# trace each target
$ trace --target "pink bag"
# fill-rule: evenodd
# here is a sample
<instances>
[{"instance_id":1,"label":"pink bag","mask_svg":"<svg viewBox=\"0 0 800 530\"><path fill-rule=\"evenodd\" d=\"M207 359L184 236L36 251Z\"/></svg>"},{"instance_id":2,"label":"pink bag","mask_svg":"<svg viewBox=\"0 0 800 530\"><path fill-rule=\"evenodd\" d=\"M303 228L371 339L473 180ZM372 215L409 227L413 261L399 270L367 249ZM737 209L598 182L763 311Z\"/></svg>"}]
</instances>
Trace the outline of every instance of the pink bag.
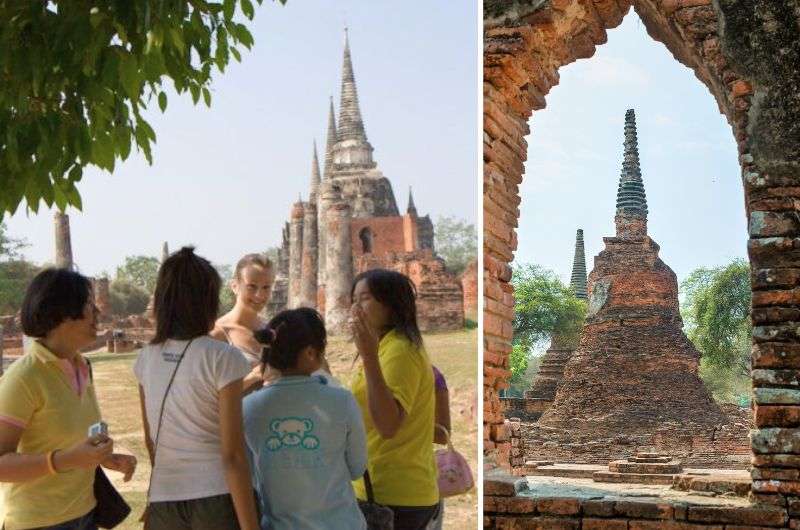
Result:
<instances>
[{"instance_id":1,"label":"pink bag","mask_svg":"<svg viewBox=\"0 0 800 530\"><path fill-rule=\"evenodd\" d=\"M440 497L443 498L463 494L469 492L474 486L474 482L471 470L465 458L453 448L451 441L449 432L442 426L436 423L435 427L445 432L447 440L447 449L438 449L435 453L438 471L438 485Z\"/></svg>"}]
</instances>

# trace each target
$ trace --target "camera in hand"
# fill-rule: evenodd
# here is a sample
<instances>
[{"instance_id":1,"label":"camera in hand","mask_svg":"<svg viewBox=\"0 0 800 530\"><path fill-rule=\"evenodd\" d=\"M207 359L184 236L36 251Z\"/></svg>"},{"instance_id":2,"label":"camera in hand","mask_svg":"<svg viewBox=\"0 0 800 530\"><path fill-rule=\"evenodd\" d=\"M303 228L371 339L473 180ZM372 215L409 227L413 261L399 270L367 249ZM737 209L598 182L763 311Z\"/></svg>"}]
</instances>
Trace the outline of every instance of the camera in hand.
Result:
<instances>
[{"instance_id":1,"label":"camera in hand","mask_svg":"<svg viewBox=\"0 0 800 530\"><path fill-rule=\"evenodd\" d=\"M99 421L89 427L88 436L92 437L99 434L108 435L108 425L103 421Z\"/></svg>"}]
</instances>

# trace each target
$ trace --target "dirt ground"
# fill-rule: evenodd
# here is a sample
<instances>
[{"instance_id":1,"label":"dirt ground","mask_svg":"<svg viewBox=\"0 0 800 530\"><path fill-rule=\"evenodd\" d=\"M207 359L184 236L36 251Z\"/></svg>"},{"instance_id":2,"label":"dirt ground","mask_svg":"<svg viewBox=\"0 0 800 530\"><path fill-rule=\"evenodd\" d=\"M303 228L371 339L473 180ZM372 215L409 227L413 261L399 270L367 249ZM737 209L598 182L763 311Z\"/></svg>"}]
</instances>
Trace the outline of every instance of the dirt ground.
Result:
<instances>
[{"instance_id":1,"label":"dirt ground","mask_svg":"<svg viewBox=\"0 0 800 530\"><path fill-rule=\"evenodd\" d=\"M133 479L127 483L122 483L120 474L109 472L109 476L133 508L131 515L118 529L127 530L142 527L137 521L143 509L150 468L143 441L141 420L135 379L131 369L136 354L115 354L99 353L88 356L92 359L98 396L104 420L109 424L110 435L114 438L117 450L134 454L140 462ZM478 469L477 438L477 331L473 330L428 334L423 338L432 361L445 375L450 391L453 443L469 462L475 478ZM476 528L477 524L477 494L474 489L471 493L447 500L444 527L448 529ZM347 385L353 369L354 348L342 340L335 339L330 342L327 355L334 375Z\"/></svg>"}]
</instances>

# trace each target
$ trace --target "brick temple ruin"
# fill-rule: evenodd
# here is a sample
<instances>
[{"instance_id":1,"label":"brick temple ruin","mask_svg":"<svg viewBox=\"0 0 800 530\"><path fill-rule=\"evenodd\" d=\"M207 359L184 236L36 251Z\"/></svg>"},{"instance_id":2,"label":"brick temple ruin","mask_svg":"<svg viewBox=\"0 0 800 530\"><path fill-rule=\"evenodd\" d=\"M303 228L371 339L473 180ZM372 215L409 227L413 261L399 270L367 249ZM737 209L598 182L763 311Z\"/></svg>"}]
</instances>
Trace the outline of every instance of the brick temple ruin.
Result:
<instances>
[{"instance_id":1,"label":"brick temple ruin","mask_svg":"<svg viewBox=\"0 0 800 530\"><path fill-rule=\"evenodd\" d=\"M797 287L800 283L800 112L800 47L800 1L750 0L486 0L484 8L484 454L488 464L484 490L484 524L485 528L684 529L732 529L800 528L800 343ZM741 485L741 470L729 482L676 468L671 455L632 446L625 458L606 462L599 474L616 476L659 463L664 471L679 471L674 486L618 484L576 478L538 476L537 469L556 467L544 457L525 465L525 424L507 419L498 392L507 386L514 302L510 268L517 242L516 226L519 215L519 185L522 180L532 113L544 107L548 91L559 82L559 67L593 55L597 46L606 41L606 31L619 25L633 7L652 38L660 42L707 87L730 124L738 147L749 232L748 246L753 294L753 397L754 427L749 436L750 473ZM594 377L598 368L585 364L606 348L588 336L568 364L554 402L540 419L558 424L557 415L574 413L587 393L574 366L583 366ZM662 289L670 285L665 271L656 268L655 247L640 244L638 251L653 262L639 273L658 279ZM674 351L667 370L691 375L693 362L689 353ZM620 325L595 323L595 336L608 332L618 341L626 340ZM616 255L632 244L610 237L605 256ZM668 306L646 317L667 329ZM594 282L602 281L614 270L603 257ZM578 411L576 427L598 411L590 405L585 413ZM703 402L704 393L695 385L687 399ZM597 318L618 306L613 302L598 308ZM560 395L567 384L579 394L574 398ZM657 355L645 344L644 355ZM710 403L711 417L720 417Z\"/></svg>"},{"instance_id":2,"label":"brick temple ruin","mask_svg":"<svg viewBox=\"0 0 800 530\"><path fill-rule=\"evenodd\" d=\"M557 334L553 333L550 345L542 357L537 374L531 382L530 389L525 391L523 398L505 397L501 398L508 417L520 419L531 422L537 420L541 415L553 402L557 388L561 383L566 365L578 345L579 334L574 335ZM577 299L587 302L587 282L583 233L583 229L578 229L576 233L575 248L573 256L573 263L570 281L570 289Z\"/></svg>"},{"instance_id":3,"label":"brick temple ruin","mask_svg":"<svg viewBox=\"0 0 800 530\"><path fill-rule=\"evenodd\" d=\"M616 200L615 236L604 238L605 248L594 260L594 267L588 278L588 313L576 348L570 352L552 401L535 424L522 426L526 455L547 460L603 464L628 457L635 448L646 448L665 453L695 467L733 468L746 466L749 454L749 415L745 412L728 417L714 400L698 375L700 354L682 331L676 274L659 257L659 246L647 233L647 200L640 167L634 110L625 113L623 160Z\"/></svg>"},{"instance_id":4,"label":"brick temple ruin","mask_svg":"<svg viewBox=\"0 0 800 530\"><path fill-rule=\"evenodd\" d=\"M303 306L316 308L324 315L328 329L334 333L343 332L349 316L351 284L355 275L370 268L387 268L406 274L414 281L418 291L418 312L420 327L424 330L461 329L464 325L465 307L477 308L477 293L475 287L466 298L461 278L448 271L444 261L435 254L433 225L428 215L419 216L410 190L405 214L400 214L391 183L381 172L373 158L373 148L367 138L359 104L347 33L345 39L339 115L337 124L332 99L330 104L323 171L319 167L316 144L313 150L310 187L307 201L299 200L292 205L290 218L284 228L279 253L276 279L267 312L271 315L283 309ZM477 270L474 270L475 282L467 285L477 285Z\"/></svg>"}]
</instances>

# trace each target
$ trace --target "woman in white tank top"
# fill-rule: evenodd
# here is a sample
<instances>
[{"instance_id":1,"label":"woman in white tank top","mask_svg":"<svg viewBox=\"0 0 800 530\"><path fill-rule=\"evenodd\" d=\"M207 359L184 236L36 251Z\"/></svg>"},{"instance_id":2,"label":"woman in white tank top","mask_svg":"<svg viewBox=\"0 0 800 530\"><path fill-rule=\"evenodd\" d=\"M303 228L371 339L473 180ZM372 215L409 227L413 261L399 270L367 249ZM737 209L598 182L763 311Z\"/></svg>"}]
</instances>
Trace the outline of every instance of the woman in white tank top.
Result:
<instances>
[{"instance_id":1,"label":"woman in white tank top","mask_svg":"<svg viewBox=\"0 0 800 530\"><path fill-rule=\"evenodd\" d=\"M219 340L225 341L239 349L250 362L253 370L244 380L245 393L261 387L259 383L268 384L276 379L279 375L275 370L262 364L262 346L254 337L253 332L266 326L266 322L259 314L269 301L275 274L272 260L261 254L246 254L236 265L230 287L236 297L235 305L231 310L217 320L211 336ZM341 386L337 380L331 376L326 361L321 370L314 374L325 376L333 386Z\"/></svg>"}]
</instances>

